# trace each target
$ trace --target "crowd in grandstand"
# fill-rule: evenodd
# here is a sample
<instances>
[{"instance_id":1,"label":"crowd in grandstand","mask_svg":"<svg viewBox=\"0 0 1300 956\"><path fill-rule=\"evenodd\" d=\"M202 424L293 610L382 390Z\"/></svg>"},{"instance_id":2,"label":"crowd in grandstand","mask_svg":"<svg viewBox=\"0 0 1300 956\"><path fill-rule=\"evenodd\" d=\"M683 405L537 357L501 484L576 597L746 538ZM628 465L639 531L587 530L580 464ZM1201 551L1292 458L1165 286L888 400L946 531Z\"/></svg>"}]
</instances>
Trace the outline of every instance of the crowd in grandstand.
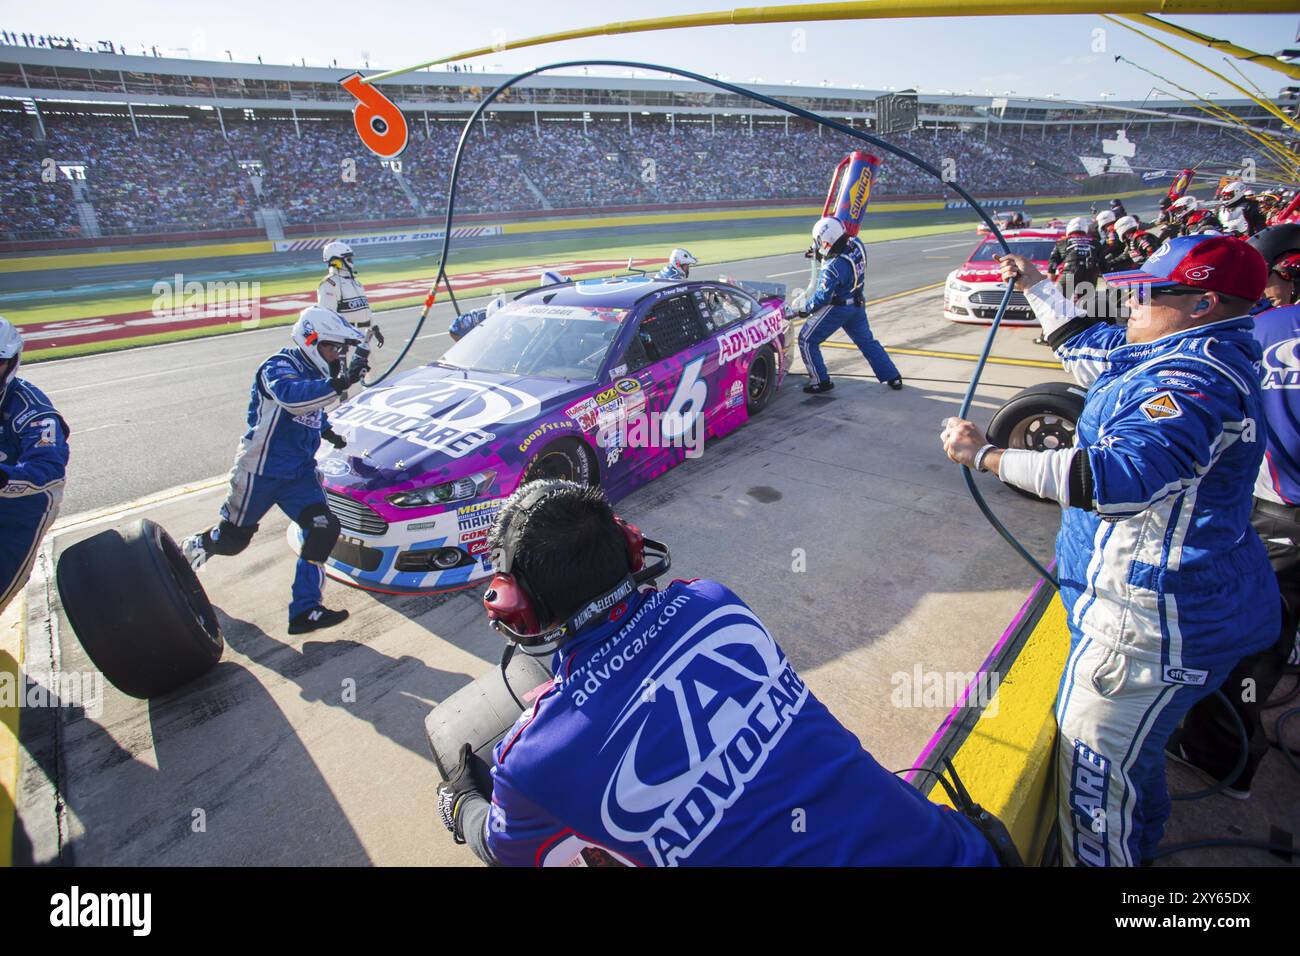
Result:
<instances>
[{"instance_id":1,"label":"crowd in grandstand","mask_svg":"<svg viewBox=\"0 0 1300 956\"><path fill-rule=\"evenodd\" d=\"M278 208L289 225L429 218L442 213L461 123L414 121L398 175L361 147L349 118L300 117L299 121L241 120L179 114L171 117L90 116L46 114L43 140L29 117L11 112L0 123L0 200L5 238L73 237L83 229L70 181L43 182L42 159L86 166L79 197L90 204L103 234L193 231L254 227L258 207ZM661 120L628 123L622 119L491 122L472 130L456 198L458 214L656 203L821 198L831 171L847 150L862 145L837 135L763 118L751 129L737 117L666 124ZM986 137L982 131L921 129L887 138L952 174L977 194L1064 194L1078 189L1079 155L1103 155L1100 142L1114 131L1089 129ZM1244 157L1263 158L1236 137L1206 127L1206 131L1129 135L1137 145L1134 168L1178 167L1195 159L1211 165L1239 165ZM927 173L887 155L874 195L935 195L937 185Z\"/></svg>"}]
</instances>

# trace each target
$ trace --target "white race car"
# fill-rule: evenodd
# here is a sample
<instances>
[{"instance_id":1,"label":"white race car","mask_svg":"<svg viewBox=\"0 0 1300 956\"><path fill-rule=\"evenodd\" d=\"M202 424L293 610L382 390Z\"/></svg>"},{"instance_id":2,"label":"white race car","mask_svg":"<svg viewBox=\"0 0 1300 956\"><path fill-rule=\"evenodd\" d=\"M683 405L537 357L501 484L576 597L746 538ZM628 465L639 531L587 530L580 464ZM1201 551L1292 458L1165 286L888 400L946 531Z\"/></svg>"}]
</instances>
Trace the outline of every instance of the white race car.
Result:
<instances>
[{"instance_id":1,"label":"white race car","mask_svg":"<svg viewBox=\"0 0 1300 956\"><path fill-rule=\"evenodd\" d=\"M962 266L948 274L944 292L944 318L955 322L983 324L992 321L1005 290L996 257L1003 253L997 241L990 237L980 243ZM1064 236L1064 231L1021 229L1003 233L1012 253L1028 257L1044 275L1048 272L1048 260L1057 241ZM1002 324L1017 326L1035 325L1036 321L1022 292L1018 290L1013 293Z\"/></svg>"}]
</instances>

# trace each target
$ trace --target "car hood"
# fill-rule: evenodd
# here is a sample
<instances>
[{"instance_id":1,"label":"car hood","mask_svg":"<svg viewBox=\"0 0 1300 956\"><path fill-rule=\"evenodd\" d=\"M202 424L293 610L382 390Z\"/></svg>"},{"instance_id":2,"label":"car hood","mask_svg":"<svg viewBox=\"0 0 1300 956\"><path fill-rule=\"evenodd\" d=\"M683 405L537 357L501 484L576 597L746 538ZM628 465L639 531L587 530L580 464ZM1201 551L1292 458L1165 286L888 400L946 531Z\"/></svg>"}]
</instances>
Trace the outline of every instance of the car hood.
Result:
<instances>
[{"instance_id":1,"label":"car hood","mask_svg":"<svg viewBox=\"0 0 1300 956\"><path fill-rule=\"evenodd\" d=\"M951 277L957 281L975 284L994 283L1002 285L1001 274L995 263L991 264L968 262L954 272ZM1033 263L1038 270L1046 274L1048 269L1048 262L1044 260L1034 260Z\"/></svg>"},{"instance_id":2,"label":"car hood","mask_svg":"<svg viewBox=\"0 0 1300 956\"><path fill-rule=\"evenodd\" d=\"M594 383L528 377L431 365L410 371L382 386L366 389L328 414L330 425L347 439L347 447L322 459L320 468L332 486L378 488L404 484L432 474L456 478L499 463L496 449L577 394L592 388Z\"/></svg>"}]
</instances>

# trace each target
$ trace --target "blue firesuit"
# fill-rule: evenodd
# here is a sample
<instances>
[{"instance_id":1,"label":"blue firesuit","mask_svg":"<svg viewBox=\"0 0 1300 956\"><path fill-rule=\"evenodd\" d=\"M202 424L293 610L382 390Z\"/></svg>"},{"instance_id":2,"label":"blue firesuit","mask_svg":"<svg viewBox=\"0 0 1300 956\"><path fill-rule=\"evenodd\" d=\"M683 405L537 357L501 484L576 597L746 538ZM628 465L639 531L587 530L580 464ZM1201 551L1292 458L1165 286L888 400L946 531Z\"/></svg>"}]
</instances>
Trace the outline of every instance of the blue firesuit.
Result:
<instances>
[{"instance_id":1,"label":"blue firesuit","mask_svg":"<svg viewBox=\"0 0 1300 956\"><path fill-rule=\"evenodd\" d=\"M263 516L275 505L302 527L306 536L293 583L289 619L319 606L325 577L321 565L338 536L338 521L328 511L315 460L323 431L329 424L324 410L338 403L341 398L327 377L298 348L287 348L267 359L259 368L253 382L247 420L248 428L240 443L231 475L229 494L220 511L222 522L208 533L207 551L219 554L234 554L246 547Z\"/></svg>"},{"instance_id":2,"label":"blue firesuit","mask_svg":"<svg viewBox=\"0 0 1300 956\"><path fill-rule=\"evenodd\" d=\"M1280 628L1280 595L1263 545L1250 526L1252 489L1265 449L1265 429L1260 388L1253 364L1261 358L1248 315L1181 331L1148 343L1127 343L1125 329L1083 317L1049 280L1025 290L1027 297L1064 366L1088 392L1073 448L1045 452L1005 451L999 468L1002 480L1055 497L1064 507L1057 548L1060 595L1068 616L1072 644L1057 700L1059 808L1063 856L1068 865L1137 865L1154 852L1170 810L1165 778L1164 745L1188 709L1219 687L1237 661L1274 643Z\"/></svg>"},{"instance_id":3,"label":"blue firesuit","mask_svg":"<svg viewBox=\"0 0 1300 956\"><path fill-rule=\"evenodd\" d=\"M56 518L61 500L69 454L67 425L40 389L20 378L14 378L0 395L0 472L5 482L0 488L0 613L15 598L25 585L44 534Z\"/></svg>"},{"instance_id":4,"label":"blue firesuit","mask_svg":"<svg viewBox=\"0 0 1300 956\"><path fill-rule=\"evenodd\" d=\"M496 746L491 803L472 795L463 819L468 842L491 861L511 866L574 865L711 866L726 865L997 865L992 846L964 817L932 802L876 762L813 694L753 612L734 593L714 581L675 582L664 590L635 593L561 648L553 659L554 682Z\"/></svg>"},{"instance_id":5,"label":"blue firesuit","mask_svg":"<svg viewBox=\"0 0 1300 956\"><path fill-rule=\"evenodd\" d=\"M847 240L843 252L824 261L814 293L803 305L801 314L809 316L798 336L801 354L813 385L830 380L819 345L842 327L867 360L879 381L888 382L900 377L900 373L884 348L871 332L865 307L864 288L868 260L865 245L855 236Z\"/></svg>"},{"instance_id":6,"label":"blue firesuit","mask_svg":"<svg viewBox=\"0 0 1300 956\"><path fill-rule=\"evenodd\" d=\"M656 279L670 281L685 281L689 279L687 273L670 263L663 267L656 275Z\"/></svg>"}]
</instances>

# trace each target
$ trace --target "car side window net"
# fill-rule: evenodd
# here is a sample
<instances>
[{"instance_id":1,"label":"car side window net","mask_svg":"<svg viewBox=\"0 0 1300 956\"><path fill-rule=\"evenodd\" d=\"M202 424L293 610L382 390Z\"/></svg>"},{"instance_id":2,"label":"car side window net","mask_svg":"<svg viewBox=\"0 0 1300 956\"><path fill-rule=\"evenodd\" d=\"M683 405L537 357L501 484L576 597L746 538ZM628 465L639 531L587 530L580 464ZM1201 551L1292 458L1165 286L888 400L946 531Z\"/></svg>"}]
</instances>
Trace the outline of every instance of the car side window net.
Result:
<instances>
[{"instance_id":1,"label":"car side window net","mask_svg":"<svg viewBox=\"0 0 1300 956\"><path fill-rule=\"evenodd\" d=\"M706 330L688 295L679 295L659 303L641 322L637 336L650 362L663 360L703 340L706 336Z\"/></svg>"}]
</instances>

